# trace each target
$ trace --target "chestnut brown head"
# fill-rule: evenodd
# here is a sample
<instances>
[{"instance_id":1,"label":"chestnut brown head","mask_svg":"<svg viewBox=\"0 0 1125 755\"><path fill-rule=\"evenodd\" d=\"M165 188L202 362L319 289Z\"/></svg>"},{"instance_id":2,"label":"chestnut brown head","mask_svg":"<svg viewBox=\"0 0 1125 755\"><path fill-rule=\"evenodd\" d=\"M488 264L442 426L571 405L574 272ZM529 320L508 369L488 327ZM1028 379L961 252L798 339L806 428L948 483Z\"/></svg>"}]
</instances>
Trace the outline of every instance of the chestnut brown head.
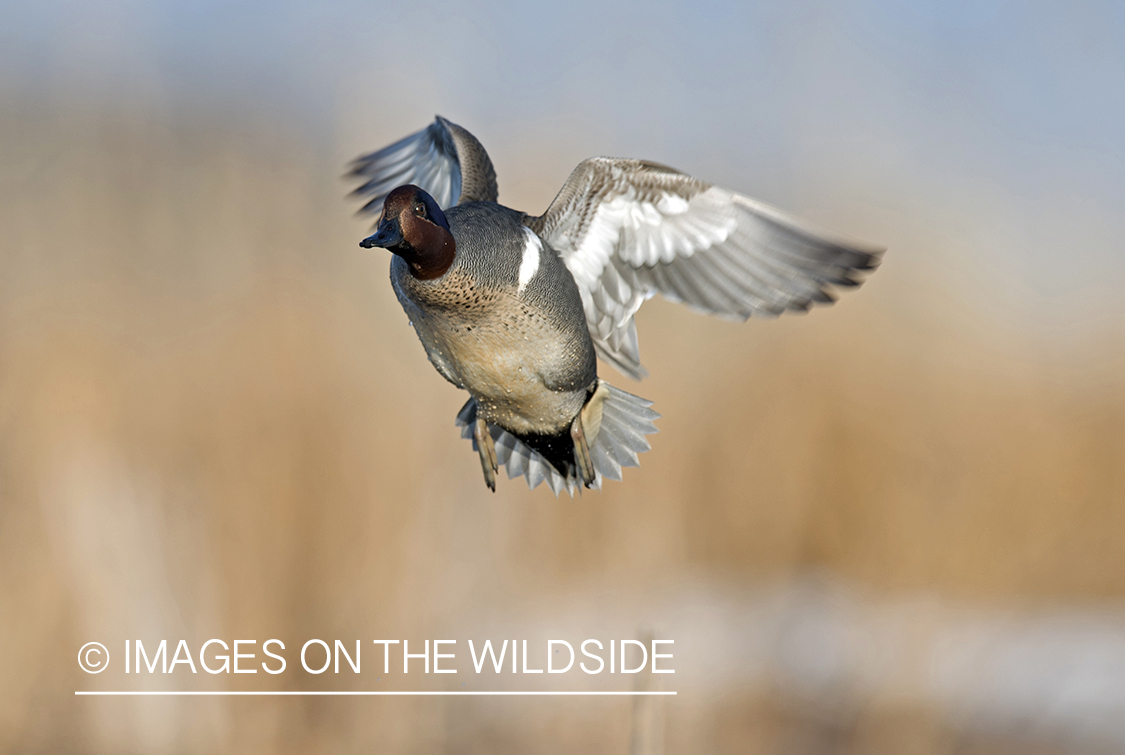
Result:
<instances>
[{"instance_id":1,"label":"chestnut brown head","mask_svg":"<svg viewBox=\"0 0 1125 755\"><path fill-rule=\"evenodd\" d=\"M416 278L427 280L442 276L452 264L455 255L456 245L442 210L428 193L415 185L404 185L393 190L387 195L376 233L362 240L359 245L364 248L383 247L403 258L409 265L412 273Z\"/></svg>"}]
</instances>

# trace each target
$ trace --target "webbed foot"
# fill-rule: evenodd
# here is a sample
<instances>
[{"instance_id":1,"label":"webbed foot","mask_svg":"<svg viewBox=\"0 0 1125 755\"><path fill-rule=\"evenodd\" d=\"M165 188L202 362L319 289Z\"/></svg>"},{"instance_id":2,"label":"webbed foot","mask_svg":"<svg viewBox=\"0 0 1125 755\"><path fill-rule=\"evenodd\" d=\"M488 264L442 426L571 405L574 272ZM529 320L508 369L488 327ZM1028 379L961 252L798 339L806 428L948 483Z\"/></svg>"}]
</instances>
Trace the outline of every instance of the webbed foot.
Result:
<instances>
[{"instance_id":1,"label":"webbed foot","mask_svg":"<svg viewBox=\"0 0 1125 755\"><path fill-rule=\"evenodd\" d=\"M496 489L496 473L498 469L497 458L493 439L488 429L487 422L482 418L478 416L475 421L474 428L474 439L476 443L486 484L494 493Z\"/></svg>"},{"instance_id":2,"label":"webbed foot","mask_svg":"<svg viewBox=\"0 0 1125 755\"><path fill-rule=\"evenodd\" d=\"M575 458L579 474L585 487L592 487L595 481L596 474L583 425L582 412L579 412L572 423L570 433L574 444Z\"/></svg>"}]
</instances>

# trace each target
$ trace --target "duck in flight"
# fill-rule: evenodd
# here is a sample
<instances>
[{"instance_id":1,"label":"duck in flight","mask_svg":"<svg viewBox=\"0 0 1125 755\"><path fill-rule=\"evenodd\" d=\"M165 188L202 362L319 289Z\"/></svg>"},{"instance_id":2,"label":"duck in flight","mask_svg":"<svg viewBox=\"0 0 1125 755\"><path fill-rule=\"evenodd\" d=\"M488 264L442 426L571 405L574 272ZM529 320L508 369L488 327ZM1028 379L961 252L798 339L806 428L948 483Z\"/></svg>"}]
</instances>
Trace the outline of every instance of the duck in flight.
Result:
<instances>
[{"instance_id":1,"label":"duck in flight","mask_svg":"<svg viewBox=\"0 0 1125 755\"><path fill-rule=\"evenodd\" d=\"M879 263L882 250L836 239L779 210L656 163L633 159L597 157L580 162L544 214L535 217L499 204L495 170L482 144L466 130L439 115L429 127L352 162L349 176L361 182L352 194L368 199L361 211L379 215L375 233L359 242L364 248L381 247L392 252L391 283L433 366L450 382L471 394L456 421L479 455L486 484L494 491L500 465L511 478L523 474L532 489L544 480L554 492L600 487L603 478L621 480L621 467L638 465L638 454L650 448L645 436L656 431L651 403L608 384L597 375L597 357L633 379L643 379L634 315L645 300L659 294L703 312L741 321L834 302L833 288L856 287Z\"/></svg>"}]
</instances>

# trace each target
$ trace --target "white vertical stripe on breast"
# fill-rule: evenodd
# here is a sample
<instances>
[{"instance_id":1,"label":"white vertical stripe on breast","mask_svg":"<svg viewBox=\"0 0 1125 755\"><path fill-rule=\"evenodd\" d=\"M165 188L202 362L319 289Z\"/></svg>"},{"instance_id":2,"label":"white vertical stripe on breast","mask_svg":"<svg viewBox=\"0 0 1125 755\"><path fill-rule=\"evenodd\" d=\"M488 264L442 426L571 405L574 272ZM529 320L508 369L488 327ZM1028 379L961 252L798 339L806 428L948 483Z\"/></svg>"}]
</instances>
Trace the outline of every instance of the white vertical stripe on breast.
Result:
<instances>
[{"instance_id":1,"label":"white vertical stripe on breast","mask_svg":"<svg viewBox=\"0 0 1125 755\"><path fill-rule=\"evenodd\" d=\"M522 227L525 238L525 243L518 278L518 294L522 291L535 275L539 267L542 244L538 236L528 228Z\"/></svg>"}]
</instances>

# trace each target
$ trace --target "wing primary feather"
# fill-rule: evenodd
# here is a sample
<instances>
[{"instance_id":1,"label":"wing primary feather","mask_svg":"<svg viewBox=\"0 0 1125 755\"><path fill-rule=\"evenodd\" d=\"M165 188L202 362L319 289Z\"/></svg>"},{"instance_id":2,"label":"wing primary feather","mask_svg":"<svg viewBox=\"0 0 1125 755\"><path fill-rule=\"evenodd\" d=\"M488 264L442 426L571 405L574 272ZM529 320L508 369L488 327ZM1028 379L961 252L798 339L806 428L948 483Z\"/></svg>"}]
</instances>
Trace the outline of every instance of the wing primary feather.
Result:
<instances>
[{"instance_id":1,"label":"wing primary feather","mask_svg":"<svg viewBox=\"0 0 1125 755\"><path fill-rule=\"evenodd\" d=\"M444 210L463 201L497 201L495 172L490 159L480 142L462 127L439 116L429 126L388 146L355 159L349 166L347 177L365 179L350 195L368 197L360 213L380 212L386 194L401 185L414 184L426 190Z\"/></svg>"},{"instance_id":2,"label":"wing primary feather","mask_svg":"<svg viewBox=\"0 0 1125 755\"><path fill-rule=\"evenodd\" d=\"M771 317L789 310L806 310L816 303L832 303L833 287L850 288L862 282L863 273L877 267L882 251L836 239L799 219L751 199L646 161L595 157L578 164L544 214L527 222L561 255L582 290L588 323L601 359L634 378L641 370L635 339L628 338L636 309L655 292L708 313L739 319L753 315Z\"/></svg>"}]
</instances>

